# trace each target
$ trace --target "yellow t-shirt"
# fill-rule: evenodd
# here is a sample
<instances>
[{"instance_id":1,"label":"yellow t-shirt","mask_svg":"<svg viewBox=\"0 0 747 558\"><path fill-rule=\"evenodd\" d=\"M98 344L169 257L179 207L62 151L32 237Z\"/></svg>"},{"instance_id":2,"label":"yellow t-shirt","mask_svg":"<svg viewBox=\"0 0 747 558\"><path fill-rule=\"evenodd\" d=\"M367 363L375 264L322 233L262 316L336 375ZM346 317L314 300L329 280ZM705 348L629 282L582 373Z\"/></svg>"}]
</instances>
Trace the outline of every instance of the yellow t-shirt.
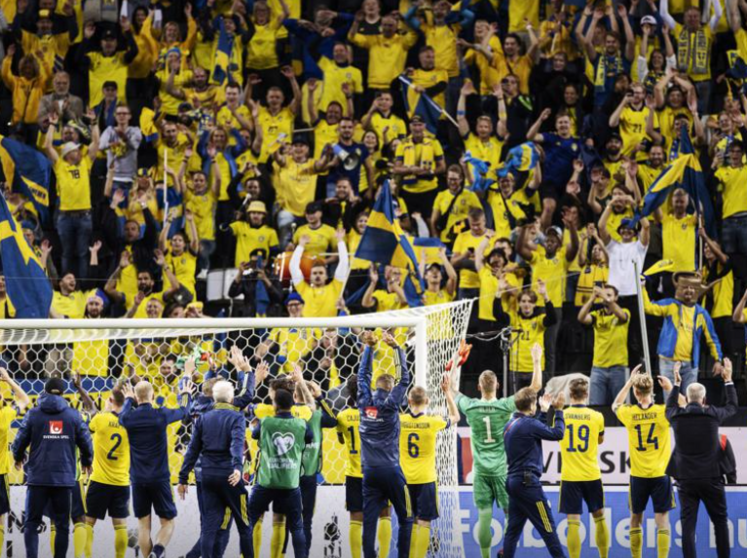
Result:
<instances>
[{"instance_id":1,"label":"yellow t-shirt","mask_svg":"<svg viewBox=\"0 0 747 558\"><path fill-rule=\"evenodd\" d=\"M494 310L495 296L499 286L499 279L492 272L491 268L485 265L478 273L480 283L479 306L479 312L478 317L482 320L495 321ZM522 283L521 279L513 273L506 273L505 276L506 281L510 287L519 288Z\"/></svg>"},{"instance_id":2,"label":"yellow t-shirt","mask_svg":"<svg viewBox=\"0 0 747 558\"><path fill-rule=\"evenodd\" d=\"M400 415L400 433L399 452L401 465L407 484L424 484L437 482L436 459L436 450L437 434L448 426L447 421L440 417L418 414L406 413Z\"/></svg>"},{"instance_id":3,"label":"yellow t-shirt","mask_svg":"<svg viewBox=\"0 0 747 558\"><path fill-rule=\"evenodd\" d=\"M196 294L195 290L196 282L197 257L191 253L188 249L178 256L173 255L170 250L165 257L167 263L178 280L181 286L185 287L193 296L196 301Z\"/></svg>"},{"instance_id":4,"label":"yellow t-shirt","mask_svg":"<svg viewBox=\"0 0 747 558\"><path fill-rule=\"evenodd\" d=\"M689 307L683 304L678 306L680 307L681 317L677 332L677 339L673 359L674 361L691 362L692 358L693 339L695 320L695 306Z\"/></svg>"},{"instance_id":5,"label":"yellow t-shirt","mask_svg":"<svg viewBox=\"0 0 747 558\"><path fill-rule=\"evenodd\" d=\"M262 127L263 137L263 141L262 148L259 160L263 163L267 162L269 156L277 150L281 144L281 134L285 140L290 141L293 133L294 115L290 108L286 107L282 108L276 115L272 115L268 109L264 107L260 107L258 117L258 124Z\"/></svg>"},{"instance_id":6,"label":"yellow t-shirt","mask_svg":"<svg viewBox=\"0 0 747 558\"><path fill-rule=\"evenodd\" d=\"M646 123L650 109L644 106L641 110L636 110L630 106L626 106L623 110L621 115L619 128L621 137L623 141L623 156L629 156L638 144L645 139L650 139L646 132ZM645 158L645 153L642 152L639 154Z\"/></svg>"},{"instance_id":7,"label":"yellow t-shirt","mask_svg":"<svg viewBox=\"0 0 747 558\"><path fill-rule=\"evenodd\" d=\"M314 161L310 160L303 163L297 163L291 158L287 158L284 166L279 169L278 179L273 181L276 189L278 205L298 218L304 216L306 206L315 199L316 185L316 172L314 168Z\"/></svg>"},{"instance_id":8,"label":"yellow t-shirt","mask_svg":"<svg viewBox=\"0 0 747 558\"><path fill-rule=\"evenodd\" d=\"M544 247L540 246L532 253L532 257L529 262L532 269L532 289L537 291L537 279L544 280L549 298L556 308L561 308L564 300L566 276L568 271L568 262L566 258L566 247L560 247L552 258L547 257ZM544 306L544 301L541 297L538 301L538 306Z\"/></svg>"},{"instance_id":9,"label":"yellow t-shirt","mask_svg":"<svg viewBox=\"0 0 747 558\"><path fill-rule=\"evenodd\" d=\"M86 304L89 297L92 291L74 291L68 296L64 296L58 291L53 291L52 308L60 314L70 319L80 319L84 317Z\"/></svg>"},{"instance_id":10,"label":"yellow t-shirt","mask_svg":"<svg viewBox=\"0 0 747 558\"><path fill-rule=\"evenodd\" d=\"M392 113L387 117L383 116L379 111L375 111L371 117L369 125L378 136L380 145L384 143L384 129L388 127L386 134L386 140L390 142L395 139L402 138L407 135L407 128L403 119Z\"/></svg>"},{"instance_id":11,"label":"yellow t-shirt","mask_svg":"<svg viewBox=\"0 0 747 558\"><path fill-rule=\"evenodd\" d=\"M676 218L672 212L662 211L662 231L663 259L673 260L674 264L672 271L695 271L695 258L698 221L696 214L686 214L681 218Z\"/></svg>"},{"instance_id":12,"label":"yellow t-shirt","mask_svg":"<svg viewBox=\"0 0 747 558\"><path fill-rule=\"evenodd\" d=\"M386 312L400 309L402 306L396 293L387 291L387 290L378 289L374 291L373 296L377 303L376 307L378 312Z\"/></svg>"},{"instance_id":13,"label":"yellow t-shirt","mask_svg":"<svg viewBox=\"0 0 747 558\"><path fill-rule=\"evenodd\" d=\"M664 476L671 456L671 437L669 429L669 423L666 417L665 405L655 404L645 409L637 405L624 405L617 409L616 416L628 431L631 468L631 475L640 478L655 478Z\"/></svg>"},{"instance_id":14,"label":"yellow t-shirt","mask_svg":"<svg viewBox=\"0 0 747 558\"><path fill-rule=\"evenodd\" d=\"M83 156L77 166L66 162L63 158L59 158L54 165L55 174L57 181L57 188L59 200L59 209L62 211L87 210L91 210L91 199L90 180L91 162L88 157Z\"/></svg>"},{"instance_id":15,"label":"yellow t-shirt","mask_svg":"<svg viewBox=\"0 0 747 558\"><path fill-rule=\"evenodd\" d=\"M486 235L475 237L470 230L458 234L452 249L453 253L458 253L462 254L468 252L474 253ZM460 272L459 283L461 288L468 288L475 289L480 287L480 281L477 273L463 268ZM497 238L495 235L488 243L484 253L486 256L493 248Z\"/></svg>"},{"instance_id":16,"label":"yellow t-shirt","mask_svg":"<svg viewBox=\"0 0 747 558\"><path fill-rule=\"evenodd\" d=\"M10 455L9 448L9 433L12 422L15 420L19 413L16 407L12 405L5 404L0 410L0 475L7 475L9 472Z\"/></svg>"},{"instance_id":17,"label":"yellow t-shirt","mask_svg":"<svg viewBox=\"0 0 747 558\"><path fill-rule=\"evenodd\" d=\"M330 103L337 102L342 106L343 114L347 116L347 100L342 88L344 84L348 84L350 88L350 92L356 94L363 93L363 80L361 71L357 68L351 65L345 66L340 66L333 61L323 55L319 62L319 66L323 73L323 86L321 98L318 109L322 111L326 111Z\"/></svg>"},{"instance_id":18,"label":"yellow t-shirt","mask_svg":"<svg viewBox=\"0 0 747 558\"><path fill-rule=\"evenodd\" d=\"M747 197L744 193L743 189L745 184L747 184L747 164L737 168L729 166L725 167L721 167L716 171L715 175L719 182L719 191L721 191L723 198L723 218L725 219L738 213L747 212Z\"/></svg>"},{"instance_id":19,"label":"yellow t-shirt","mask_svg":"<svg viewBox=\"0 0 747 558\"><path fill-rule=\"evenodd\" d=\"M562 458L561 481L593 481L601 479L601 474L598 461L598 452L599 438L604 435L604 418L602 414L585 406L577 406L573 405L565 409L564 416L566 427L564 437L560 444Z\"/></svg>"},{"instance_id":20,"label":"yellow t-shirt","mask_svg":"<svg viewBox=\"0 0 747 558\"><path fill-rule=\"evenodd\" d=\"M595 337L594 342L594 350L593 367L608 368L614 366L627 366L628 362L627 341L630 322L630 312L626 309L621 310L629 317L625 323L621 323L617 316L612 313L608 314L602 310L596 310L591 313Z\"/></svg>"},{"instance_id":21,"label":"yellow t-shirt","mask_svg":"<svg viewBox=\"0 0 747 558\"><path fill-rule=\"evenodd\" d=\"M195 225L200 240L215 240L215 225L214 214L217 200L211 189L208 188L203 194L195 194L193 190L188 189L185 191L186 209L192 212L194 217ZM186 228L191 241L191 232L189 227Z\"/></svg>"},{"instance_id":22,"label":"yellow t-shirt","mask_svg":"<svg viewBox=\"0 0 747 558\"><path fill-rule=\"evenodd\" d=\"M362 472L360 452L361 448L359 428L360 422L360 413L358 409L352 408L348 408L337 414L337 431L339 442L346 446L346 465L345 474L347 477L362 478Z\"/></svg>"},{"instance_id":23,"label":"yellow t-shirt","mask_svg":"<svg viewBox=\"0 0 747 558\"><path fill-rule=\"evenodd\" d=\"M443 215L450 209L446 226L444 230L440 232L440 237L443 242L449 242L449 234L455 224L466 219L470 209L475 208L481 209L482 207L480 200L474 192L464 189L458 193L456 202L452 203L456 196L448 189L438 193L433 206L436 209Z\"/></svg>"},{"instance_id":24,"label":"yellow t-shirt","mask_svg":"<svg viewBox=\"0 0 747 558\"><path fill-rule=\"evenodd\" d=\"M265 225L254 229L249 223L241 221L237 221L230 224L230 229L237 238L237 242L235 258L235 267L239 267L241 263L249 261L251 252L257 249L263 250L265 260L268 258L270 249L278 247L279 242L276 230Z\"/></svg>"},{"instance_id":25,"label":"yellow t-shirt","mask_svg":"<svg viewBox=\"0 0 747 558\"><path fill-rule=\"evenodd\" d=\"M284 30L278 17L271 17L268 22L264 25L253 24L254 32L247 46L246 59L246 67L250 70L265 70L278 67L277 42L280 29Z\"/></svg>"},{"instance_id":26,"label":"yellow t-shirt","mask_svg":"<svg viewBox=\"0 0 747 558\"><path fill-rule=\"evenodd\" d=\"M405 70L406 59L408 50L417 43L418 35L413 32L409 32L405 34L397 34L387 39L383 34L365 35L358 33L349 38L354 45L369 50L368 83L369 88L376 89L389 89L392 81Z\"/></svg>"},{"instance_id":27,"label":"yellow t-shirt","mask_svg":"<svg viewBox=\"0 0 747 558\"><path fill-rule=\"evenodd\" d=\"M128 437L126 429L119 422L118 415L111 412L102 412L93 417L88 425L91 432L94 450L93 471L90 480L104 484L118 486L130 486L130 450Z\"/></svg>"},{"instance_id":28,"label":"yellow t-shirt","mask_svg":"<svg viewBox=\"0 0 747 558\"><path fill-rule=\"evenodd\" d=\"M490 166L486 178L496 179L495 171L499 167L504 142L499 140L496 136L491 135L487 142L483 142L477 135L471 133L464 139L465 151L468 151L473 158L489 163ZM468 163L468 172L470 177L473 176L474 171L472 163Z\"/></svg>"},{"instance_id":29,"label":"yellow t-shirt","mask_svg":"<svg viewBox=\"0 0 747 558\"><path fill-rule=\"evenodd\" d=\"M336 232L331 226L324 224L315 229L312 228L307 224L296 229L293 238L293 243L298 244L301 237L305 235L311 238L304 250L305 255L312 257L318 257L327 252L335 252L337 245Z\"/></svg>"},{"instance_id":30,"label":"yellow t-shirt","mask_svg":"<svg viewBox=\"0 0 747 558\"><path fill-rule=\"evenodd\" d=\"M531 354L531 348L536 342L544 347L544 333L546 329L544 324L545 314L539 314L525 319L518 311L509 310L510 324L514 331L513 338L514 341L510 355L509 364L510 371L526 373L533 373L533 362ZM543 352L542 361L542 367L544 370L545 362L545 357Z\"/></svg>"},{"instance_id":31,"label":"yellow t-shirt","mask_svg":"<svg viewBox=\"0 0 747 558\"><path fill-rule=\"evenodd\" d=\"M297 291L303 298L305 302L303 312L303 317L333 317L337 315L337 309L336 304L341 295L343 284L338 280L333 278L331 282L322 287L314 287L305 281L302 282L296 286Z\"/></svg>"},{"instance_id":32,"label":"yellow t-shirt","mask_svg":"<svg viewBox=\"0 0 747 558\"><path fill-rule=\"evenodd\" d=\"M454 300L456 294L449 294L446 289L440 289L439 291L435 292L429 290L425 290L423 294L423 302L425 306L429 306L448 303Z\"/></svg>"},{"instance_id":33,"label":"yellow t-shirt","mask_svg":"<svg viewBox=\"0 0 747 558\"><path fill-rule=\"evenodd\" d=\"M102 52L93 51L87 54L90 64L88 73L89 77L89 104L92 108L97 106L103 101L103 84L108 81L113 81L117 83L117 100L121 102L126 102L126 85L128 73L128 66L124 60L125 53L120 51L111 56L104 56Z\"/></svg>"},{"instance_id":34,"label":"yellow t-shirt","mask_svg":"<svg viewBox=\"0 0 747 558\"><path fill-rule=\"evenodd\" d=\"M288 373L292 372L293 364L297 363L315 348L318 340L322 335L322 331L318 329L308 328L275 328L270 331L268 338L278 344L280 348L278 356L285 358L282 368L282 372Z\"/></svg>"},{"instance_id":35,"label":"yellow t-shirt","mask_svg":"<svg viewBox=\"0 0 747 558\"><path fill-rule=\"evenodd\" d=\"M169 79L170 73L168 69L162 69L156 73L156 77L159 81L159 87L158 96L161 101L161 111L165 114L175 117L178 113L178 108L183 100L173 96L167 92L166 87ZM175 74L173 82L175 88L183 90L186 84L190 83L193 78L192 72L188 70L182 70Z\"/></svg>"},{"instance_id":36,"label":"yellow t-shirt","mask_svg":"<svg viewBox=\"0 0 747 558\"><path fill-rule=\"evenodd\" d=\"M438 140L426 137L420 142L414 143L411 138L406 139L397 146L395 154L395 159L403 161L404 166L415 166L427 169L431 172L435 170L437 162L443 159L444 155L442 147ZM420 178L413 175L408 177L407 175L402 177L402 183L404 191L412 193L422 193L430 191L438 187L438 182L435 175L431 178Z\"/></svg>"},{"instance_id":37,"label":"yellow t-shirt","mask_svg":"<svg viewBox=\"0 0 747 558\"><path fill-rule=\"evenodd\" d=\"M726 275L712 287L713 297L713 306L709 312L712 319L724 317L731 317L733 313L734 277L733 271L729 271ZM708 283L709 279L708 267L703 267L703 281ZM704 305L707 295L705 295L700 305ZM722 269L722 264L718 263L719 273Z\"/></svg>"}]
</instances>

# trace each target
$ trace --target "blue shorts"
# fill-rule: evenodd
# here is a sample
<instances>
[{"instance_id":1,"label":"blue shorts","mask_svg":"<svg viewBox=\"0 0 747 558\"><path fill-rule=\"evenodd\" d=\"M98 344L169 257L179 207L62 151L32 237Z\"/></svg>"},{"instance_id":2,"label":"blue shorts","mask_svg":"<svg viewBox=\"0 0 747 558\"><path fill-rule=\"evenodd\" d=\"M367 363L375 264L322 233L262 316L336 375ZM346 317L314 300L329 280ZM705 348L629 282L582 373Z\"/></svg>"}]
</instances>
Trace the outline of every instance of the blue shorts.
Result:
<instances>
[{"instance_id":1,"label":"blue shorts","mask_svg":"<svg viewBox=\"0 0 747 558\"><path fill-rule=\"evenodd\" d=\"M359 513L363 511L363 504L362 487L363 479L356 477L346 476L345 484L346 492L346 510L350 513Z\"/></svg>"},{"instance_id":2,"label":"blue shorts","mask_svg":"<svg viewBox=\"0 0 747 558\"><path fill-rule=\"evenodd\" d=\"M0 475L0 515L8 514L10 511L9 486L8 475Z\"/></svg>"},{"instance_id":3,"label":"blue shorts","mask_svg":"<svg viewBox=\"0 0 747 558\"><path fill-rule=\"evenodd\" d=\"M174 501L171 484L169 480L159 481L161 482L147 483L132 483L132 495L134 515L139 519L151 515L153 509L157 516L162 519L172 519L177 516L177 511Z\"/></svg>"},{"instance_id":4,"label":"blue shorts","mask_svg":"<svg viewBox=\"0 0 747 558\"><path fill-rule=\"evenodd\" d=\"M561 481L559 499L559 511L564 514L579 515L583 513L583 503L586 502L589 512L595 512L604 508L604 493L602 481L601 479L593 481Z\"/></svg>"},{"instance_id":5,"label":"blue shorts","mask_svg":"<svg viewBox=\"0 0 747 558\"><path fill-rule=\"evenodd\" d=\"M118 486L90 481L86 496L87 515L100 520L104 520L108 512L109 517L116 519L123 519L129 517L129 509L130 491L129 486Z\"/></svg>"},{"instance_id":6,"label":"blue shorts","mask_svg":"<svg viewBox=\"0 0 747 558\"><path fill-rule=\"evenodd\" d=\"M671 479L668 475L652 478L646 478L630 476L629 501L629 507L632 514L641 514L645 511L650 497L652 501L655 513L665 513L675 508L676 504Z\"/></svg>"},{"instance_id":7,"label":"blue shorts","mask_svg":"<svg viewBox=\"0 0 747 558\"><path fill-rule=\"evenodd\" d=\"M436 482L421 484L408 484L407 487L409 491L413 512L413 516L416 520L433 521L439 517L438 495L437 484Z\"/></svg>"},{"instance_id":8,"label":"blue shorts","mask_svg":"<svg viewBox=\"0 0 747 558\"><path fill-rule=\"evenodd\" d=\"M82 480L78 480L75 485L71 488L71 512L70 517L74 519L85 517L87 514L84 486ZM45 506L43 515L52 519L53 516L51 502L48 502Z\"/></svg>"}]
</instances>

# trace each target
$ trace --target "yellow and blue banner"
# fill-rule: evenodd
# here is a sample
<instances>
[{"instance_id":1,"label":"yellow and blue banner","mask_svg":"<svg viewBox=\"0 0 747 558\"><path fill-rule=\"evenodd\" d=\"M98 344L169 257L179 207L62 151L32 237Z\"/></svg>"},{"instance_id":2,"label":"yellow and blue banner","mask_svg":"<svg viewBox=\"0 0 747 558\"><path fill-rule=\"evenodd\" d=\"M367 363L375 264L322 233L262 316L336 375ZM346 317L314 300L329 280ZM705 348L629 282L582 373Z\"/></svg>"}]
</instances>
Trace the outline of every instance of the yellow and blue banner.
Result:
<instances>
[{"instance_id":1,"label":"yellow and blue banner","mask_svg":"<svg viewBox=\"0 0 747 558\"><path fill-rule=\"evenodd\" d=\"M48 318L53 295L52 287L41 263L31 246L27 243L20 226L12 214L4 196L0 195L0 256L8 297L15 308L17 318L31 318L44 319Z\"/></svg>"},{"instance_id":2,"label":"yellow and blue banner","mask_svg":"<svg viewBox=\"0 0 747 558\"><path fill-rule=\"evenodd\" d=\"M217 43L214 56L214 68L212 78L215 83L222 85L227 78L230 82L230 63L233 47L233 38L229 36L225 28L223 18L218 18L217 20L219 31Z\"/></svg>"},{"instance_id":3,"label":"yellow and blue banner","mask_svg":"<svg viewBox=\"0 0 747 558\"><path fill-rule=\"evenodd\" d=\"M407 114L409 119L416 115L421 116L430 134L437 134L438 122L444 112L443 108L425 93L421 93L416 91L411 81L403 75L399 75L399 80L401 83L403 99Z\"/></svg>"},{"instance_id":4,"label":"yellow and blue banner","mask_svg":"<svg viewBox=\"0 0 747 558\"><path fill-rule=\"evenodd\" d=\"M527 142L511 149L508 153L505 162L497 171L498 177L506 177L511 171L524 172L529 171L535 168L539 161L539 155L536 147L533 142Z\"/></svg>"},{"instance_id":5,"label":"yellow and blue banner","mask_svg":"<svg viewBox=\"0 0 747 558\"><path fill-rule=\"evenodd\" d=\"M11 185L12 191L20 194L32 201L38 213L42 224L47 224L49 217L49 193L52 167L50 161L36 149L17 141L0 135L0 162L7 183Z\"/></svg>"}]
</instances>

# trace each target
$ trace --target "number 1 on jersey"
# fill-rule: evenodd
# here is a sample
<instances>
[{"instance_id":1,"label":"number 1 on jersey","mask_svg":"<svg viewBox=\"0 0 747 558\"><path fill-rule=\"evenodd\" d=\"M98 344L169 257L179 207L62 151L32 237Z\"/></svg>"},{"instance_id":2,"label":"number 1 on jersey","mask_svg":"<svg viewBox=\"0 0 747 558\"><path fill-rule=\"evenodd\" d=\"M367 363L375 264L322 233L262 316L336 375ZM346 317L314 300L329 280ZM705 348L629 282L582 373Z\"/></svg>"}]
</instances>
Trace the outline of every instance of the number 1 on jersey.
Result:
<instances>
[{"instance_id":1,"label":"number 1 on jersey","mask_svg":"<svg viewBox=\"0 0 747 558\"><path fill-rule=\"evenodd\" d=\"M485 424L486 432L486 438L484 439L484 443L492 443L496 441L492 436L491 427L490 417L487 416L482 419Z\"/></svg>"}]
</instances>

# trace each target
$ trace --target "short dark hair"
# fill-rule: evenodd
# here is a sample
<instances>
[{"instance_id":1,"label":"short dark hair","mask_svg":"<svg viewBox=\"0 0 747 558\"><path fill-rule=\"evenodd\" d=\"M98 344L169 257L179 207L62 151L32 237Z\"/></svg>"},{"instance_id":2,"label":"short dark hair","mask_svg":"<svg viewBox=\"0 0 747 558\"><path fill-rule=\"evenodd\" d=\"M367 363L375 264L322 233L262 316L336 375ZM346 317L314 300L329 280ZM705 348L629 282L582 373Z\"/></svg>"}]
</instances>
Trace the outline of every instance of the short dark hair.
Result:
<instances>
[{"instance_id":1,"label":"short dark hair","mask_svg":"<svg viewBox=\"0 0 747 558\"><path fill-rule=\"evenodd\" d=\"M358 379L357 374L351 374L347 380L345 385L348 393L348 405L354 408L357 404L358 388Z\"/></svg>"},{"instance_id":2,"label":"short dark hair","mask_svg":"<svg viewBox=\"0 0 747 558\"><path fill-rule=\"evenodd\" d=\"M295 390L295 382L289 377L280 377L282 378L277 378L270 383L270 388L274 391L287 391L291 393Z\"/></svg>"},{"instance_id":3,"label":"short dark hair","mask_svg":"<svg viewBox=\"0 0 747 558\"><path fill-rule=\"evenodd\" d=\"M515 405L518 411L523 412L531 410L532 406L536 401L537 397L537 391L529 387L526 387L519 390L515 395Z\"/></svg>"},{"instance_id":4,"label":"short dark hair","mask_svg":"<svg viewBox=\"0 0 747 558\"><path fill-rule=\"evenodd\" d=\"M278 410L289 411L292 407L294 403L294 399L292 393L284 389L281 389L274 392L274 404Z\"/></svg>"},{"instance_id":5,"label":"short dark hair","mask_svg":"<svg viewBox=\"0 0 747 558\"><path fill-rule=\"evenodd\" d=\"M570 397L575 400L579 400L584 399L588 396L589 392L589 383L588 379L584 378L577 378L569 381L569 389Z\"/></svg>"}]
</instances>

